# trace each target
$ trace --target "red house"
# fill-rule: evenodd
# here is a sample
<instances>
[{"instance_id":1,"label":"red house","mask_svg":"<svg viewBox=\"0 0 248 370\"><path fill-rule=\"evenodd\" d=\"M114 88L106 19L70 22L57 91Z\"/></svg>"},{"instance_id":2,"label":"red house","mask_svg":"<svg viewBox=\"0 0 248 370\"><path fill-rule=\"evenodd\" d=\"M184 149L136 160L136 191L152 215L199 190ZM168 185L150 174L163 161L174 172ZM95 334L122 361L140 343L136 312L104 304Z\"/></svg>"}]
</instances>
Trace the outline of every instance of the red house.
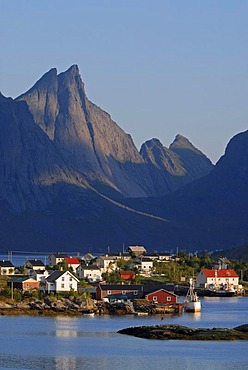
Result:
<instances>
[{"instance_id":1,"label":"red house","mask_svg":"<svg viewBox=\"0 0 248 370\"><path fill-rule=\"evenodd\" d=\"M119 273L121 277L121 279L126 281L129 280L134 280L135 278L135 273L132 271L120 271Z\"/></svg>"},{"instance_id":2,"label":"red house","mask_svg":"<svg viewBox=\"0 0 248 370\"><path fill-rule=\"evenodd\" d=\"M174 294L174 293L167 291L163 289L159 289L159 290L153 292L146 295L145 298L149 301L155 303L159 303L176 304L177 302L177 295Z\"/></svg>"}]
</instances>

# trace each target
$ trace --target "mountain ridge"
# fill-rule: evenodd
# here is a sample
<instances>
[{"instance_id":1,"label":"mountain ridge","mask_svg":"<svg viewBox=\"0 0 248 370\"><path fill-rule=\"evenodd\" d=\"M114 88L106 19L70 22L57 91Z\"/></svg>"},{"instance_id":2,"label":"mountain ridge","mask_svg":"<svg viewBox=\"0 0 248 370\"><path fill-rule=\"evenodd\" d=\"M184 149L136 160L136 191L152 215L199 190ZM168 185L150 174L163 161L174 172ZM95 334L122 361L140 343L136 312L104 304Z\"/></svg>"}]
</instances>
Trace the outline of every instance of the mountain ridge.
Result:
<instances>
[{"instance_id":1,"label":"mountain ridge","mask_svg":"<svg viewBox=\"0 0 248 370\"><path fill-rule=\"evenodd\" d=\"M57 69L53 68L44 75L26 92L14 100L0 95L0 225L0 242L8 249L10 245L32 250L34 245L41 250L46 248L65 250L109 245L113 248L124 243L143 244L149 249L167 250L178 247L189 249L229 247L247 241L246 223L248 204L247 190L248 172L248 132L238 134L228 144L224 155L214 167L210 160L185 137L179 133L168 149L158 139L154 138L143 143L139 152L130 136L113 121L110 115L88 99L77 65L73 65L66 71L58 74Z\"/></svg>"}]
</instances>

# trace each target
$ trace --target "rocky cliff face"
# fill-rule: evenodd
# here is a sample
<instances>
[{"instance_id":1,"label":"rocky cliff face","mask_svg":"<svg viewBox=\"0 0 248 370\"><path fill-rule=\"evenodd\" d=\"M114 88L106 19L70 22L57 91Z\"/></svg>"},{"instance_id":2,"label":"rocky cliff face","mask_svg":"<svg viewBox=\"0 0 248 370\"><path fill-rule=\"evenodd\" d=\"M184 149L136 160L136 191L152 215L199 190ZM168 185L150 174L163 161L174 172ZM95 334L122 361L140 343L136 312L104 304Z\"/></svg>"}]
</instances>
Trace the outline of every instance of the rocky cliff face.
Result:
<instances>
[{"instance_id":1,"label":"rocky cliff face","mask_svg":"<svg viewBox=\"0 0 248 370\"><path fill-rule=\"evenodd\" d=\"M211 167L211 162L204 166L201 165L203 155L194 148L185 148L182 164L181 156L173 153L167 149L167 159L161 161L157 156L153 160L149 159L149 155L145 155L145 146L151 152L148 143L144 144L140 154L134 144L130 135L126 134L111 118L112 117L87 99L85 89L77 66L73 65L65 72L58 75L56 69L52 69L41 78L32 88L17 99L26 101L37 125L44 131L57 147L68 164L83 174L91 184L101 191L109 195L115 195L131 197L157 196L175 190L186 183L206 174ZM195 154L194 159L188 154L189 162L187 166L186 150Z\"/></svg>"},{"instance_id":2,"label":"rocky cliff face","mask_svg":"<svg viewBox=\"0 0 248 370\"><path fill-rule=\"evenodd\" d=\"M67 71L58 75L55 68L46 73L27 93L20 96L17 100L26 100L36 122L49 137L59 149L67 163L75 169L83 173L92 184L103 190L102 184L125 196L147 196L153 192L152 183L144 162L133 142L131 136L127 134L113 122L109 114L105 112L88 100L85 93L84 85L79 74L78 66L74 65Z\"/></svg>"},{"instance_id":3,"label":"rocky cliff face","mask_svg":"<svg viewBox=\"0 0 248 370\"><path fill-rule=\"evenodd\" d=\"M67 71L58 75L56 69L50 70L27 92L15 100L0 96L0 242L7 250L11 247L34 249L34 245L41 250L58 250L104 246L114 246L119 249L122 244L144 244L149 248L169 248L187 243L191 245L199 240L199 231L205 230L200 224L201 218L206 226L211 228L213 224L219 225L217 217L220 212L227 219L228 202L232 199L232 212L236 209L238 214L241 204L236 202L238 194L245 194L246 169L245 138L242 153L238 152L240 140L234 145L230 143L226 153L227 163L224 157L213 171L210 161L186 139L178 135L170 148L166 148L156 139L146 142L139 153L130 137L111 119L110 115L88 100L77 66L73 66ZM218 193L226 193L224 208L213 208L219 205ZM151 202L149 198L171 193L171 197L157 198ZM190 184L181 191L181 186L200 177L207 176ZM244 201L245 206L242 210L245 217L248 206ZM229 160L234 170L229 170ZM236 188L234 192L230 191L230 187ZM242 162L237 158L243 155ZM179 189L176 193L172 193L175 189ZM235 182L238 177L240 182Z\"/></svg>"},{"instance_id":4,"label":"rocky cliff face","mask_svg":"<svg viewBox=\"0 0 248 370\"><path fill-rule=\"evenodd\" d=\"M148 166L151 177L153 180L154 187L157 194L161 195L172 192L193 181L210 173L213 168L213 165L209 159L201 152L192 145L186 138L181 135L177 135L173 143L171 144L169 149L163 146L161 142L157 139L153 139L143 144L140 151L141 154Z\"/></svg>"},{"instance_id":5,"label":"rocky cliff face","mask_svg":"<svg viewBox=\"0 0 248 370\"><path fill-rule=\"evenodd\" d=\"M222 158L217 163L213 170L206 176L199 179L162 198L141 204L135 203L135 207L141 209L145 212L153 211L154 213L171 221L171 222L181 226L184 231L181 244L182 248L190 244L192 249L217 249L231 247L247 243L248 237L247 227L248 211L248 131L236 135L231 139Z\"/></svg>"},{"instance_id":6,"label":"rocky cliff face","mask_svg":"<svg viewBox=\"0 0 248 370\"><path fill-rule=\"evenodd\" d=\"M72 184L86 189L87 184L85 180L73 171L68 169L63 160L55 149L50 140L35 123L26 103L24 102L16 102L9 98L0 97L0 128L1 132L0 139L0 199L14 212L19 213L29 209L45 209L55 196L61 183L68 184Z\"/></svg>"}]
</instances>

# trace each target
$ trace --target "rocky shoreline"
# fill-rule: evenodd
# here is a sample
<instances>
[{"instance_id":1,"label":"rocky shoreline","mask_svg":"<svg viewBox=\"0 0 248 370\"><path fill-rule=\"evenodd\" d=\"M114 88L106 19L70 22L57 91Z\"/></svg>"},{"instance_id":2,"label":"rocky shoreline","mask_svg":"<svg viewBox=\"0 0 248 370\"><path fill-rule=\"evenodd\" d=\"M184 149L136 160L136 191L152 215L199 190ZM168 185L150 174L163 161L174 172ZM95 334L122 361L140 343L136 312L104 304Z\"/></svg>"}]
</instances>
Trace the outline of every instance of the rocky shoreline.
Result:
<instances>
[{"instance_id":1,"label":"rocky shoreline","mask_svg":"<svg viewBox=\"0 0 248 370\"><path fill-rule=\"evenodd\" d=\"M178 325L167 325L147 326L133 327L123 329L118 331L119 334L124 334L147 339L172 340L204 340L208 341L213 340L217 341L238 340L248 340L248 324L241 325L232 329L224 328L192 328L184 326Z\"/></svg>"},{"instance_id":2,"label":"rocky shoreline","mask_svg":"<svg viewBox=\"0 0 248 370\"><path fill-rule=\"evenodd\" d=\"M9 299L4 301L0 301L0 315L31 315L35 316L40 315L53 316L58 315L79 316L84 314L109 315L147 314L145 315L160 314L164 315L169 314L180 314L181 312L172 307L167 305L156 307L145 300L136 300L132 307L127 303L119 303L97 302L89 298L81 298L73 296L63 297L48 296L42 299L27 299L19 301Z\"/></svg>"}]
</instances>

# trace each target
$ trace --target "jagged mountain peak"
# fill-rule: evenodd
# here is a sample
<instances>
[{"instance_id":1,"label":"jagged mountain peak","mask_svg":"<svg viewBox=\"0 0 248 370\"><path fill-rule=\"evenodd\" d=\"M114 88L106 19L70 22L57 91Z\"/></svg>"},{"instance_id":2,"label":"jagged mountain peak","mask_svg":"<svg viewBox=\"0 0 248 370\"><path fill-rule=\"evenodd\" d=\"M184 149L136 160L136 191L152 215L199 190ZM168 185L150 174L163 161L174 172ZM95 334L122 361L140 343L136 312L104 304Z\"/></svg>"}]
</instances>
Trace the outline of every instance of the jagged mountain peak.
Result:
<instances>
[{"instance_id":1,"label":"jagged mountain peak","mask_svg":"<svg viewBox=\"0 0 248 370\"><path fill-rule=\"evenodd\" d=\"M163 145L159 139L157 138L153 138L149 140L148 140L144 143L142 144L141 149L142 147L143 146L153 147L156 146L163 147Z\"/></svg>"},{"instance_id":2,"label":"jagged mountain peak","mask_svg":"<svg viewBox=\"0 0 248 370\"><path fill-rule=\"evenodd\" d=\"M62 73L74 76L76 76L80 74L78 65L76 64L71 65L65 72L62 72Z\"/></svg>"},{"instance_id":3,"label":"jagged mountain peak","mask_svg":"<svg viewBox=\"0 0 248 370\"><path fill-rule=\"evenodd\" d=\"M189 149L194 150L196 149L192 143L184 136L180 134L177 134L173 142L170 146L169 149L173 150L176 149Z\"/></svg>"}]
</instances>

